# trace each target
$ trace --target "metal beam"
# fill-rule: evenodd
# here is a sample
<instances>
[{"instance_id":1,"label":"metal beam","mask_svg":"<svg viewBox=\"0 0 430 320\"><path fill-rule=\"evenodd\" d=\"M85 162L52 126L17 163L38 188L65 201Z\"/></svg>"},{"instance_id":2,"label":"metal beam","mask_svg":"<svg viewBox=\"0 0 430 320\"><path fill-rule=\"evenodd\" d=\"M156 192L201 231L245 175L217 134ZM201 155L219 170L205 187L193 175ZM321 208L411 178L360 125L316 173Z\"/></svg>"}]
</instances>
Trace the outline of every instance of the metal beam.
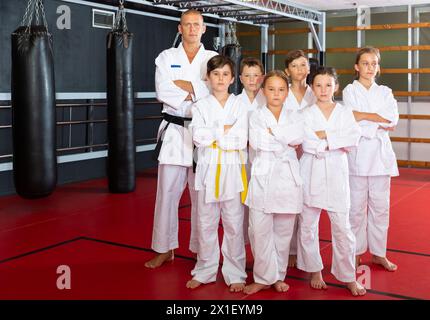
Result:
<instances>
[{"instance_id":1,"label":"metal beam","mask_svg":"<svg viewBox=\"0 0 430 320\"><path fill-rule=\"evenodd\" d=\"M319 17L323 14L321 12L301 6L289 1L283 0L256 0L252 1L246 0L223 0L226 2L236 5L240 5L244 7L252 8L274 14L280 15L286 17L292 18L303 21L311 22L315 24L320 24Z\"/></svg>"},{"instance_id":2,"label":"metal beam","mask_svg":"<svg viewBox=\"0 0 430 320\"><path fill-rule=\"evenodd\" d=\"M210 1L198 0L153 0L154 4L162 5L165 7L177 8L178 10L189 9L202 9L203 12L212 14L207 16L230 21L256 25L260 24L265 24L276 21L271 19L284 20L288 18L296 20L308 22L317 25L321 25L322 21L325 17L324 13L295 3L287 0L214 0ZM270 16L256 19L260 14L255 14L240 15L244 18L236 19L232 19L233 15L226 14L224 15L217 15L217 13L226 12L245 12L249 10L258 10L262 12L261 15L274 15L274 17ZM226 7L225 9L217 10L211 9L220 7Z\"/></svg>"}]
</instances>

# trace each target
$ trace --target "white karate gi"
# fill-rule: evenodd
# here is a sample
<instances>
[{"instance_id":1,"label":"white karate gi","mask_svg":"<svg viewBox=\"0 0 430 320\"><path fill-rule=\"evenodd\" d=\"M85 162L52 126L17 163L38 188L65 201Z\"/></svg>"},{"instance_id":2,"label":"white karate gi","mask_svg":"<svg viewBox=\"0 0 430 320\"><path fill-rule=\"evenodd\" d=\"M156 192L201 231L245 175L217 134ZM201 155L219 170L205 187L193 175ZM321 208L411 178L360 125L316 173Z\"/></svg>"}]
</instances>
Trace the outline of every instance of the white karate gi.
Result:
<instances>
[{"instance_id":1,"label":"white karate gi","mask_svg":"<svg viewBox=\"0 0 430 320\"><path fill-rule=\"evenodd\" d=\"M196 264L191 273L194 279L202 283L215 282L219 264L219 252L218 229L219 221L221 215L224 232L221 249L223 256L222 274L227 285L234 283L244 283L246 278L245 265L246 261L245 254L243 226L243 205L241 201L241 193L245 188L242 176L242 169L246 159L246 151L248 136L248 119L246 108L237 97L231 94L223 108L213 95L197 102L193 107L193 119L190 125L194 142L198 150L198 159L196 173L195 188L198 193L198 201L197 224L199 250ZM219 191L216 195L217 168L220 162ZM224 125L234 125L228 132L224 134ZM215 142L218 147L213 147Z\"/></svg>"},{"instance_id":2,"label":"white karate gi","mask_svg":"<svg viewBox=\"0 0 430 320\"><path fill-rule=\"evenodd\" d=\"M319 248L318 225L320 214L322 209L326 210L331 221L333 253L331 273L340 281L345 282L355 281L355 239L350 227L349 216L350 199L347 155L344 149L348 150L357 145L360 137L360 129L350 108L337 103L328 120L316 104L304 109L303 114L305 121L305 138L302 145L304 153L300 160L301 174L304 181L304 207L300 217L298 239L298 259L297 264L298 268L308 272L316 272L323 269ZM315 132L325 130L328 139L319 139Z\"/></svg>"},{"instance_id":3,"label":"white karate gi","mask_svg":"<svg viewBox=\"0 0 430 320\"><path fill-rule=\"evenodd\" d=\"M397 125L399 117L397 103L392 94L392 90L385 86L374 84L367 90L359 81L355 81L343 90L343 98L344 104L357 111L375 113L390 121L390 123L378 123L367 121L360 121L359 124L362 130L362 135L357 149L348 154L350 179L351 199L350 222L357 241L356 255L364 254L369 246L371 254L385 258L386 254L389 219L390 182L392 176L399 176L396 159L387 130L379 129L379 126L392 127Z\"/></svg>"},{"instance_id":4,"label":"white karate gi","mask_svg":"<svg viewBox=\"0 0 430 320\"><path fill-rule=\"evenodd\" d=\"M237 96L241 99L243 104L247 107L248 113L248 117L250 117L253 111L261 107L266 103L266 99L261 89L260 89L252 102L250 100L244 88L241 93ZM251 176L251 166L256 154L255 150L250 146L248 146L248 161L246 165L247 176L249 180ZM244 212L244 228L245 244L249 244L248 226L249 228L249 208L245 205Z\"/></svg>"},{"instance_id":5,"label":"white karate gi","mask_svg":"<svg viewBox=\"0 0 430 320\"><path fill-rule=\"evenodd\" d=\"M300 103L298 101L294 94L291 90L291 84L290 86L290 90L284 105L287 109L299 111L297 110L303 110L303 109L316 103L316 98L312 90L310 85L307 86L305 93ZM290 251L290 255L297 255L297 239L298 227L299 219L296 219L294 229L293 236L291 240ZM301 145L297 150L299 160L303 154L303 151Z\"/></svg>"},{"instance_id":6,"label":"white karate gi","mask_svg":"<svg viewBox=\"0 0 430 320\"><path fill-rule=\"evenodd\" d=\"M249 226L249 233L252 251L254 256L254 265L253 269L254 281L258 283L270 285L279 280L284 281L287 270L291 237L293 233L296 217L302 210L303 202L303 183L300 174L300 168L295 149L290 145L298 145L302 143L304 134L304 125L301 113L283 108L278 121L267 107L265 106L253 112L249 122L250 144L257 153L252 166L252 173L246 203L250 207ZM269 127L274 135L268 132Z\"/></svg>"},{"instance_id":7,"label":"white karate gi","mask_svg":"<svg viewBox=\"0 0 430 320\"><path fill-rule=\"evenodd\" d=\"M163 135L163 142L158 159L159 159L157 189L152 240L152 249L157 252L162 253L178 247L178 207L181 196L188 182L191 201L191 225L190 250L197 253L197 238L195 226L196 206L196 200L197 196L194 190L194 175L192 171L193 145L191 136L187 128L170 123ZM191 81L194 90L193 101L198 100L208 95L209 91L205 82L207 61L218 53L213 51L205 50L203 44L190 64L181 42L178 47L165 50L159 54L155 61L156 65L155 82L157 99L163 103L163 113L181 117L191 117L191 109L192 101L184 101L189 93L175 85L173 81L178 80ZM160 139L160 134L168 123L164 120L160 123L158 139Z\"/></svg>"},{"instance_id":8,"label":"white karate gi","mask_svg":"<svg viewBox=\"0 0 430 320\"><path fill-rule=\"evenodd\" d=\"M316 98L310 86L308 85L304 95L300 103L298 101L294 94L291 90L291 85L290 88L289 93L285 102L284 101L284 105L287 109L294 110L303 110L303 109L316 103Z\"/></svg>"}]
</instances>

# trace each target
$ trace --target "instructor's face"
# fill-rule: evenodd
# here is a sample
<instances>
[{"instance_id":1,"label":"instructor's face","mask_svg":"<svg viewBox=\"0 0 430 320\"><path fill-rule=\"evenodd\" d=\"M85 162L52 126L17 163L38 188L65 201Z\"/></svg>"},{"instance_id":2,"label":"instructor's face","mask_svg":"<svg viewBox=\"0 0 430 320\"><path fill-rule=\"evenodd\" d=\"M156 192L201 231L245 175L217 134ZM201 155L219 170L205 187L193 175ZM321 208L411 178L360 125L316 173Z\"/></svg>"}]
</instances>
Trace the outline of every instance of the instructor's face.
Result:
<instances>
[{"instance_id":1,"label":"instructor's face","mask_svg":"<svg viewBox=\"0 0 430 320\"><path fill-rule=\"evenodd\" d=\"M183 42L190 43L188 44L196 43L200 43L201 38L207 27L204 25L202 16L195 14L189 14L182 17L180 24L177 28L182 35Z\"/></svg>"}]
</instances>

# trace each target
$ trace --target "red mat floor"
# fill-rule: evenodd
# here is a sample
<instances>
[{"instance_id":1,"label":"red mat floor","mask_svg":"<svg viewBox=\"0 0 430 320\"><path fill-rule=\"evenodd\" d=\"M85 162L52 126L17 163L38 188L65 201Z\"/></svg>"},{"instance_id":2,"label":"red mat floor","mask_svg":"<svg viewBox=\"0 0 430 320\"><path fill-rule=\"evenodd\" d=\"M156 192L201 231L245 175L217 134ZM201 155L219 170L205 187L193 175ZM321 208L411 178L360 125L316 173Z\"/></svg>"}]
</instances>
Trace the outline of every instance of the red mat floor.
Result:
<instances>
[{"instance_id":1,"label":"red mat floor","mask_svg":"<svg viewBox=\"0 0 430 320\"><path fill-rule=\"evenodd\" d=\"M144 267L144 262L153 256L150 246L156 186L156 171L149 170L138 175L136 193L117 195L108 193L106 179L101 179L58 187L50 197L36 200L26 200L16 196L0 197L0 299L173 299L184 300L193 299L238 300L269 299L273 300L292 299L368 299L372 300L413 299L430 299L430 210L426 207L430 197L430 170L410 169L401 169L401 176L392 180L391 205L391 219L388 256L399 265L399 270L393 273L386 272L379 267L369 264L370 256L366 255L363 261L371 267L370 288L366 297L354 298L330 273L331 251L330 228L327 216L323 213L320 224L321 251L325 266L323 273L329 288L325 291L312 290L309 286L307 274L296 269L289 269L286 281L291 287L285 295L269 290L249 296L242 293L229 293L220 275L216 283L203 286L195 290L189 290L184 287L195 261L188 250L190 205L187 193L181 201L180 218L180 247L174 261L158 269L150 270ZM71 290L57 290L57 268L61 265L68 265L71 271ZM247 247L248 282L252 280L252 255Z\"/></svg>"}]
</instances>

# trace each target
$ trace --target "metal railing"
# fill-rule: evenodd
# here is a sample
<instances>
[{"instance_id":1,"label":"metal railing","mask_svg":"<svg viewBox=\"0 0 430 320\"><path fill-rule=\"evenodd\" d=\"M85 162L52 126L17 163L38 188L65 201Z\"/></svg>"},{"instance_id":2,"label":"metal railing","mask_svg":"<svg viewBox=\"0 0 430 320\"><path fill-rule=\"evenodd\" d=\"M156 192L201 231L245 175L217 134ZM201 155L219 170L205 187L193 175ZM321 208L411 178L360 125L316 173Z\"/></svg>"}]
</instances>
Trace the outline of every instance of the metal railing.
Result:
<instances>
[{"instance_id":1,"label":"metal railing","mask_svg":"<svg viewBox=\"0 0 430 320\"><path fill-rule=\"evenodd\" d=\"M74 108L83 107L87 107L87 119L81 120L57 121L56 123L57 127L69 126L69 134L71 138L71 127L74 125L78 125L82 124L86 125L86 138L87 142L85 145L77 146L71 146L71 140L69 139L68 147L61 147L57 148L57 154L61 154L65 152L81 151L86 152L91 152L95 148L101 148L101 150L106 150L108 146L108 143L94 143L94 124L107 124L108 120L106 119L92 119L93 115L93 107L103 107L107 108L107 101L99 102L94 102L88 101L90 102L75 103L77 102L67 103L57 103L55 108L70 108L71 111ZM162 121L161 108L160 109L160 115L152 115L140 117L136 117L135 121ZM156 143L156 137L152 137L150 138L136 139L136 146ZM155 105L157 104L162 105L158 100L147 100L145 101L135 101L135 107L150 105ZM0 154L0 160L11 160L13 156L12 154ZM2 129L11 129L13 125L9 124L4 125L0 125L0 134ZM9 109L13 107L9 104L5 105L1 105L0 110ZM70 120L71 118L71 112L70 114Z\"/></svg>"}]
</instances>

